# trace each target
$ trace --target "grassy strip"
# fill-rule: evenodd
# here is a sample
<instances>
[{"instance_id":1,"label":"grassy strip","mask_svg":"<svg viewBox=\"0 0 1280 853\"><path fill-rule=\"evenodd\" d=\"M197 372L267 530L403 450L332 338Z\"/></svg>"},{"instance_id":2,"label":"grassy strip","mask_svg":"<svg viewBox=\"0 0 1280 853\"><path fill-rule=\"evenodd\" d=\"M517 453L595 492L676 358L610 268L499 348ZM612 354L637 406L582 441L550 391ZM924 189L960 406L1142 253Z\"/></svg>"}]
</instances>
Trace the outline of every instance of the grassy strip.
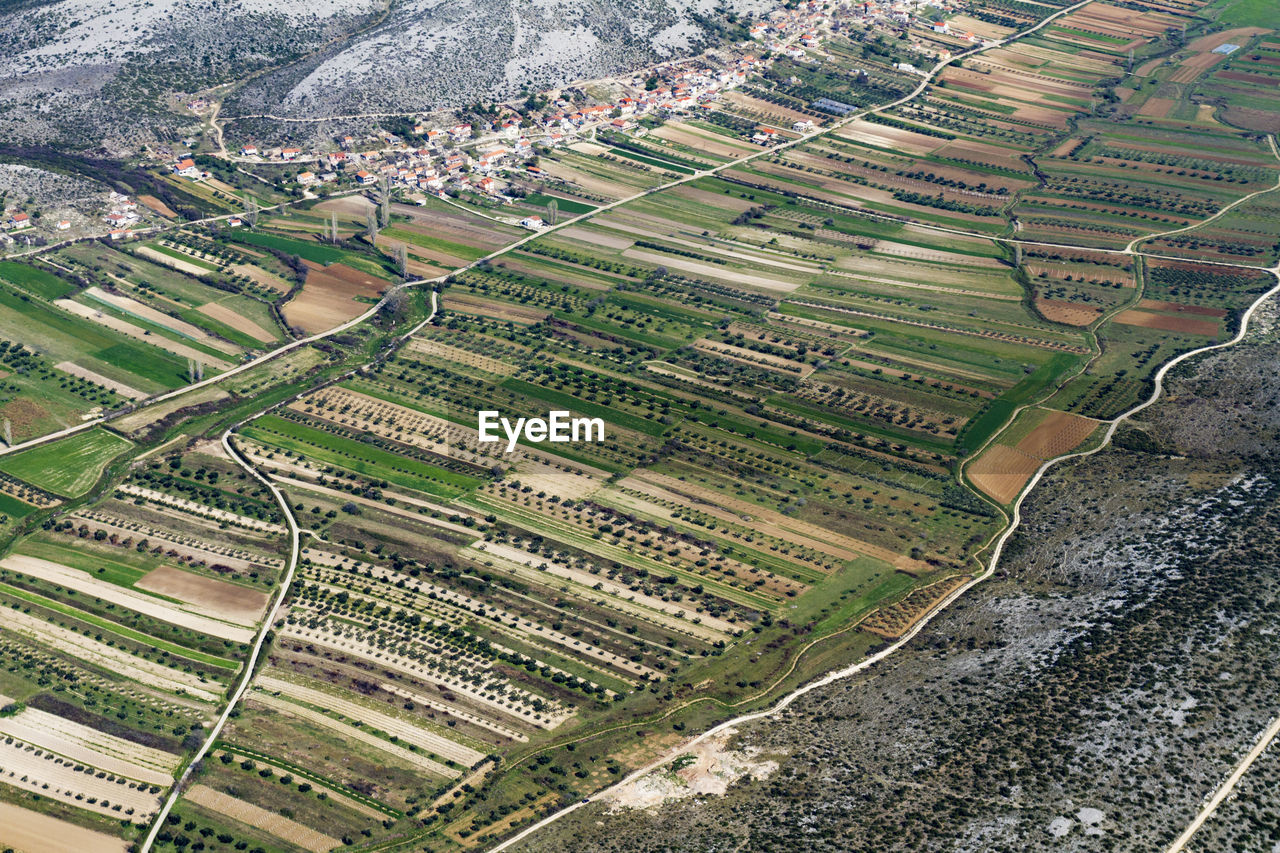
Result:
<instances>
[{"instance_id":1,"label":"grassy strip","mask_svg":"<svg viewBox=\"0 0 1280 853\"><path fill-rule=\"evenodd\" d=\"M208 262L172 248L155 243L147 243L146 247L156 252L211 272L216 272L218 267Z\"/></svg>"},{"instance_id":2,"label":"grassy strip","mask_svg":"<svg viewBox=\"0 0 1280 853\"><path fill-rule=\"evenodd\" d=\"M67 497L79 497L89 491L109 462L132 446L127 440L101 429L93 429L64 439L0 458L0 471L50 492Z\"/></svg>"},{"instance_id":3,"label":"grassy strip","mask_svg":"<svg viewBox=\"0 0 1280 853\"><path fill-rule=\"evenodd\" d=\"M1077 356L1060 353L1055 355L1016 385L991 402L984 411L968 423L957 438L956 447L972 451L982 446L1008 421L1015 409L1031 400L1043 389L1056 381L1059 376L1076 362Z\"/></svg>"},{"instance_id":4,"label":"grassy strip","mask_svg":"<svg viewBox=\"0 0 1280 853\"><path fill-rule=\"evenodd\" d=\"M67 296L76 290L72 285L51 273L28 265L13 261L0 262L0 278L32 294L45 299L51 300Z\"/></svg>"},{"instance_id":5,"label":"grassy strip","mask_svg":"<svg viewBox=\"0 0 1280 853\"><path fill-rule=\"evenodd\" d=\"M266 415L241 430L246 436L267 444L301 453L319 461L440 497L453 497L480 484L480 479L460 474L351 439L335 435L272 415Z\"/></svg>"},{"instance_id":6,"label":"grassy strip","mask_svg":"<svg viewBox=\"0 0 1280 853\"><path fill-rule=\"evenodd\" d=\"M612 424L651 436L661 436L669 426L606 406L582 400L572 395L550 389L515 378L509 378L500 384L508 390L592 417L599 417Z\"/></svg>"},{"instance_id":7,"label":"grassy strip","mask_svg":"<svg viewBox=\"0 0 1280 853\"><path fill-rule=\"evenodd\" d=\"M129 640L142 644L151 646L160 651L233 672L239 669L241 663L189 649L133 630L129 628L28 591L0 582L0 588L4 593L89 624Z\"/></svg>"}]
</instances>

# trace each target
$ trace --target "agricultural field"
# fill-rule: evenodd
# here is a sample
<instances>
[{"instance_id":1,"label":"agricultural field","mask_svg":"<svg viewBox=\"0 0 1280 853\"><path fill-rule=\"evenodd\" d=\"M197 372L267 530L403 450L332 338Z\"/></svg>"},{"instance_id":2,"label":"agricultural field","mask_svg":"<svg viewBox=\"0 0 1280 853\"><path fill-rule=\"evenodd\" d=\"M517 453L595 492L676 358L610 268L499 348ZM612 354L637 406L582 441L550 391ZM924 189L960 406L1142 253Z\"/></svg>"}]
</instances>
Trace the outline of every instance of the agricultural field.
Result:
<instances>
[{"instance_id":1,"label":"agricultural field","mask_svg":"<svg viewBox=\"0 0 1280 853\"><path fill-rule=\"evenodd\" d=\"M510 183L510 203L478 194L394 200L376 190L307 198L230 223L190 224L127 243L75 242L0 268L0 408L9 445L93 420L70 437L0 455L0 648L1 803L133 843L159 812L153 850L480 849L598 790L715 722L762 706L817 675L884 649L980 572L1033 474L1050 459L1097 447L1111 420L1150 396L1154 373L1177 354L1233 336L1244 310L1275 284L1278 155L1273 142L1216 110L1191 116L1157 98L1192 100L1221 85L1261 86L1273 34L1229 31L1244 45L1226 61L1194 4L1125 7L1097 2L947 67L904 103L933 61L928 44L957 51L1025 29L1056 6L1013 3L952 16L953 33L916 25L901 39L837 32L690 118L642 120L643 134L606 129L538 153L536 171ZM598 441L484 440L477 413L536 419L554 410L602 424ZM206 202L230 206L234 198L214 184ZM511 224L538 215L546 228Z\"/></svg>"},{"instance_id":2,"label":"agricultural field","mask_svg":"<svg viewBox=\"0 0 1280 853\"><path fill-rule=\"evenodd\" d=\"M208 442L134 468L95 502L63 513L10 545L0 562L0 606L5 607L4 671L0 673L0 731L5 737L0 770L7 805L36 810L97 833L130 839L145 829L189 754L202 740L235 678L284 565L279 512L261 487ZM104 462L130 448L125 440L99 429L3 459L7 474L41 482L52 491L70 495L96 479Z\"/></svg>"}]
</instances>

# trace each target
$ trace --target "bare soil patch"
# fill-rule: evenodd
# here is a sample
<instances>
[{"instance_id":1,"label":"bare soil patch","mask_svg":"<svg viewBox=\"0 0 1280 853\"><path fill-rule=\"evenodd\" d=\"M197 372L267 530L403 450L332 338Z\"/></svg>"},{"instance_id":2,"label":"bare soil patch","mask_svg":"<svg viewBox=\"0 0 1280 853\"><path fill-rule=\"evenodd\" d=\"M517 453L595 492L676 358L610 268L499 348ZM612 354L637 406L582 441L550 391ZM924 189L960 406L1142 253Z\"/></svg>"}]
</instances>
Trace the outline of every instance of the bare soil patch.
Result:
<instances>
[{"instance_id":1,"label":"bare soil patch","mask_svg":"<svg viewBox=\"0 0 1280 853\"><path fill-rule=\"evenodd\" d=\"M1192 305L1188 304L1147 299L1143 299L1137 304L1136 308L1162 312L1176 312L1215 318L1224 318L1229 314L1226 310L1204 306Z\"/></svg>"},{"instance_id":2,"label":"bare soil patch","mask_svg":"<svg viewBox=\"0 0 1280 853\"><path fill-rule=\"evenodd\" d=\"M89 850L95 853L124 853L130 846L125 840L92 830L8 803L0 802L0 842L21 851L39 851L43 853L84 853Z\"/></svg>"},{"instance_id":3,"label":"bare soil patch","mask_svg":"<svg viewBox=\"0 0 1280 853\"><path fill-rule=\"evenodd\" d=\"M1115 318L1116 322L1127 325L1177 332L1182 332L1209 337L1218 336L1220 329L1220 324L1214 321L1182 316L1173 316L1131 309L1120 313Z\"/></svg>"},{"instance_id":4,"label":"bare soil patch","mask_svg":"<svg viewBox=\"0 0 1280 853\"><path fill-rule=\"evenodd\" d=\"M1074 326L1085 326L1092 322L1103 312L1101 308L1073 303L1069 301L1037 299L1035 304L1040 313L1048 320Z\"/></svg>"},{"instance_id":5,"label":"bare soil patch","mask_svg":"<svg viewBox=\"0 0 1280 853\"><path fill-rule=\"evenodd\" d=\"M205 268L146 246L136 246L133 251L140 256L159 264L169 267L196 277L204 276L209 274L209 270Z\"/></svg>"},{"instance_id":6,"label":"bare soil patch","mask_svg":"<svg viewBox=\"0 0 1280 853\"><path fill-rule=\"evenodd\" d=\"M200 312L223 324L264 343L274 342L276 337L249 319L219 303L211 302L199 307Z\"/></svg>"},{"instance_id":7,"label":"bare soil patch","mask_svg":"<svg viewBox=\"0 0 1280 853\"><path fill-rule=\"evenodd\" d=\"M216 579L198 575L168 566L161 566L148 573L136 583L135 587L160 594L199 606L211 615L221 619L251 624L261 618L268 601L267 593Z\"/></svg>"},{"instance_id":8,"label":"bare soil patch","mask_svg":"<svg viewBox=\"0 0 1280 853\"><path fill-rule=\"evenodd\" d=\"M1002 504L1008 504L1018 495L1029 479L1039 467L1042 460L1007 446L997 444L991 446L967 468L969 477L978 488Z\"/></svg>"},{"instance_id":9,"label":"bare soil patch","mask_svg":"<svg viewBox=\"0 0 1280 853\"><path fill-rule=\"evenodd\" d=\"M1042 422L1018 443L1017 451L1045 460L1069 452L1077 447L1088 438L1098 426L1098 422L1089 418L1056 410L1049 412Z\"/></svg>"},{"instance_id":10,"label":"bare soil patch","mask_svg":"<svg viewBox=\"0 0 1280 853\"><path fill-rule=\"evenodd\" d=\"M149 395L145 392L141 391L123 383L116 381L69 361L65 361L55 365L55 368L71 375L81 378L110 389L123 396L133 399L141 399Z\"/></svg>"},{"instance_id":11,"label":"bare soil patch","mask_svg":"<svg viewBox=\"0 0 1280 853\"><path fill-rule=\"evenodd\" d=\"M137 200L150 209L162 216L172 219L176 219L178 214L170 208L163 202L154 196L150 195L140 195Z\"/></svg>"},{"instance_id":12,"label":"bare soil patch","mask_svg":"<svg viewBox=\"0 0 1280 853\"><path fill-rule=\"evenodd\" d=\"M233 273L249 277L253 281L261 286L265 287L280 293L286 293L292 288L289 284L279 277L259 267L249 264L237 264L230 267Z\"/></svg>"},{"instance_id":13,"label":"bare soil patch","mask_svg":"<svg viewBox=\"0 0 1280 853\"><path fill-rule=\"evenodd\" d=\"M532 309L506 303L495 302L481 297L465 295L459 295L449 292L445 297L448 301L446 307L466 313L492 317L505 321L510 321L526 325L539 322L549 313L545 310Z\"/></svg>"},{"instance_id":14,"label":"bare soil patch","mask_svg":"<svg viewBox=\"0 0 1280 853\"><path fill-rule=\"evenodd\" d=\"M388 282L340 263L323 266L306 261L309 271L305 283L300 293L282 309L287 322L309 333L325 331L364 313L370 306L357 300L356 297L376 298L389 286Z\"/></svg>"}]
</instances>

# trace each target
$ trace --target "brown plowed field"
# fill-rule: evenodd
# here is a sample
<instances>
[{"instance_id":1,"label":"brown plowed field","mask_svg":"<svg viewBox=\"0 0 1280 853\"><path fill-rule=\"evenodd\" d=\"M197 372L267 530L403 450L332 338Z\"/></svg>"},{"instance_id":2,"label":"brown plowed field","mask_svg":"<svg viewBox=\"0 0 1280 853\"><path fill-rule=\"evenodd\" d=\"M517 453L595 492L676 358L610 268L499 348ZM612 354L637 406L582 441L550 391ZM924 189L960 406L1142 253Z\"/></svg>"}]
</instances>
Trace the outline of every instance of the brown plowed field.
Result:
<instances>
[{"instance_id":1,"label":"brown plowed field","mask_svg":"<svg viewBox=\"0 0 1280 853\"><path fill-rule=\"evenodd\" d=\"M1018 443L1017 451L1045 460L1069 452L1079 446L1096 429L1098 422L1088 418L1059 411L1050 411L1042 422Z\"/></svg>"},{"instance_id":2,"label":"brown plowed field","mask_svg":"<svg viewBox=\"0 0 1280 853\"><path fill-rule=\"evenodd\" d=\"M305 261L309 269L306 281L300 293L282 309L288 323L310 333L325 331L363 313L370 306L356 300L356 297L377 298L389 283L340 263L323 266Z\"/></svg>"},{"instance_id":3,"label":"brown plowed field","mask_svg":"<svg viewBox=\"0 0 1280 853\"><path fill-rule=\"evenodd\" d=\"M161 566L149 572L136 583L135 587L154 592L192 604L198 605L210 615L230 621L252 625L261 617L268 600L266 592L246 588L235 584L191 573L169 566Z\"/></svg>"},{"instance_id":4,"label":"brown plowed field","mask_svg":"<svg viewBox=\"0 0 1280 853\"><path fill-rule=\"evenodd\" d=\"M1092 322L1100 315L1102 309L1094 307L1065 301L1037 299L1035 305L1040 312L1047 320L1074 326L1085 326Z\"/></svg>"},{"instance_id":5,"label":"brown plowed field","mask_svg":"<svg viewBox=\"0 0 1280 853\"><path fill-rule=\"evenodd\" d=\"M991 445L968 469L969 477L981 490L1002 503L1009 503L1019 494L1026 483L1044 461L1069 452L1080 446L1097 428L1098 422L1089 418L1050 409L1038 424L1013 447L1002 444Z\"/></svg>"},{"instance_id":6,"label":"brown plowed field","mask_svg":"<svg viewBox=\"0 0 1280 853\"><path fill-rule=\"evenodd\" d=\"M7 803L0 803L0 843L18 850L35 851L42 853L84 853L89 850L98 853L123 853L130 847L126 841L58 819L45 814Z\"/></svg>"},{"instance_id":7,"label":"brown plowed field","mask_svg":"<svg viewBox=\"0 0 1280 853\"><path fill-rule=\"evenodd\" d=\"M1220 324L1214 321L1135 310L1126 310L1115 317L1116 322L1127 325L1213 337L1220 332Z\"/></svg>"},{"instance_id":8,"label":"brown plowed field","mask_svg":"<svg viewBox=\"0 0 1280 853\"><path fill-rule=\"evenodd\" d=\"M997 444L992 446L973 462L968 471L970 479L984 492L1002 504L1008 504L1016 497L1041 464L1041 460L1007 446Z\"/></svg>"},{"instance_id":9,"label":"brown plowed field","mask_svg":"<svg viewBox=\"0 0 1280 853\"><path fill-rule=\"evenodd\" d=\"M249 319L220 303L211 302L199 307L200 312L223 324L243 333L261 342L266 343L274 342L276 337Z\"/></svg>"},{"instance_id":10,"label":"brown plowed field","mask_svg":"<svg viewBox=\"0 0 1280 853\"><path fill-rule=\"evenodd\" d=\"M1223 318L1227 316L1228 312L1222 309L1166 301L1143 299L1137 304L1137 308L1153 311L1186 313L1201 316L1217 318Z\"/></svg>"}]
</instances>

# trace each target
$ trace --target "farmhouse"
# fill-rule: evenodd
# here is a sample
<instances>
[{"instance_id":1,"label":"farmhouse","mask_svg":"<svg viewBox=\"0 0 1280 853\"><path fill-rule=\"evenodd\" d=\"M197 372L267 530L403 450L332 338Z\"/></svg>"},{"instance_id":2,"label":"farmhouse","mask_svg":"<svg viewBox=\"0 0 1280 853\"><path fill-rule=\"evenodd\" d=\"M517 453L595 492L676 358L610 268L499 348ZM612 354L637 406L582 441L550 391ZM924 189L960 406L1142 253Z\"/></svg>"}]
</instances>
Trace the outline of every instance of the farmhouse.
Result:
<instances>
[{"instance_id":1,"label":"farmhouse","mask_svg":"<svg viewBox=\"0 0 1280 853\"><path fill-rule=\"evenodd\" d=\"M178 161L173 167L173 171L177 174L196 181L200 176L200 170L191 158L186 158Z\"/></svg>"},{"instance_id":2,"label":"farmhouse","mask_svg":"<svg viewBox=\"0 0 1280 853\"><path fill-rule=\"evenodd\" d=\"M530 216L520 220L520 225L531 230L537 230L542 228L545 224L541 218L537 216Z\"/></svg>"},{"instance_id":3,"label":"farmhouse","mask_svg":"<svg viewBox=\"0 0 1280 853\"><path fill-rule=\"evenodd\" d=\"M56 225L57 230L68 230L71 226L71 221L63 219L58 221Z\"/></svg>"},{"instance_id":4,"label":"farmhouse","mask_svg":"<svg viewBox=\"0 0 1280 853\"><path fill-rule=\"evenodd\" d=\"M258 156L258 148L253 145L244 145L240 150L240 154L243 156Z\"/></svg>"},{"instance_id":5,"label":"farmhouse","mask_svg":"<svg viewBox=\"0 0 1280 853\"><path fill-rule=\"evenodd\" d=\"M375 183L377 179L375 175L366 170L358 170L355 175L357 183L361 185L369 185Z\"/></svg>"},{"instance_id":6,"label":"farmhouse","mask_svg":"<svg viewBox=\"0 0 1280 853\"><path fill-rule=\"evenodd\" d=\"M281 148L280 154L281 158L287 161L295 160L301 153L301 149L294 147Z\"/></svg>"},{"instance_id":7,"label":"farmhouse","mask_svg":"<svg viewBox=\"0 0 1280 853\"><path fill-rule=\"evenodd\" d=\"M16 212L11 215L6 225L7 228L14 229L18 229L30 227L33 224L29 215L23 212Z\"/></svg>"},{"instance_id":8,"label":"farmhouse","mask_svg":"<svg viewBox=\"0 0 1280 853\"><path fill-rule=\"evenodd\" d=\"M308 171L303 171L297 176L298 183L304 186L310 185L316 183L317 178L314 172Z\"/></svg>"}]
</instances>

